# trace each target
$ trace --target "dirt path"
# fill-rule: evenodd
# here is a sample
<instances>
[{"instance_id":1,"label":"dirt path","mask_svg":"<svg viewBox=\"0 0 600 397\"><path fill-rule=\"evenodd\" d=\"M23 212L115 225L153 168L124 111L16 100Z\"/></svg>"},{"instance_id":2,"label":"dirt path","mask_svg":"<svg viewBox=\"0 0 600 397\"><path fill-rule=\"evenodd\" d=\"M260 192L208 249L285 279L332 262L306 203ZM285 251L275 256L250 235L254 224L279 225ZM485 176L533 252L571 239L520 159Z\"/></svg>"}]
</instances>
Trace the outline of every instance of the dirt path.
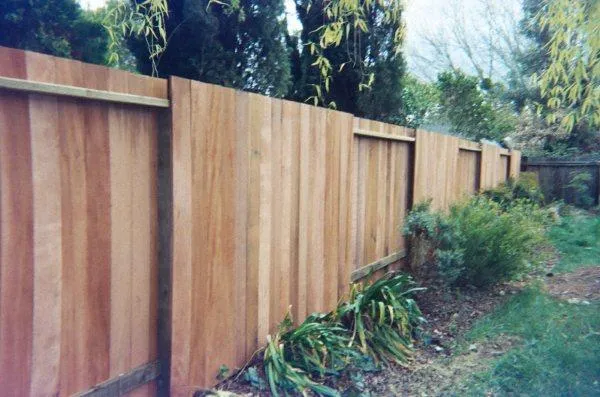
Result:
<instances>
[{"instance_id":1,"label":"dirt path","mask_svg":"<svg viewBox=\"0 0 600 397\"><path fill-rule=\"evenodd\" d=\"M573 272L558 275L548 278L547 283L547 289L549 294L558 298L566 300L575 303L596 300L600 300L600 265L579 269Z\"/></svg>"}]
</instances>

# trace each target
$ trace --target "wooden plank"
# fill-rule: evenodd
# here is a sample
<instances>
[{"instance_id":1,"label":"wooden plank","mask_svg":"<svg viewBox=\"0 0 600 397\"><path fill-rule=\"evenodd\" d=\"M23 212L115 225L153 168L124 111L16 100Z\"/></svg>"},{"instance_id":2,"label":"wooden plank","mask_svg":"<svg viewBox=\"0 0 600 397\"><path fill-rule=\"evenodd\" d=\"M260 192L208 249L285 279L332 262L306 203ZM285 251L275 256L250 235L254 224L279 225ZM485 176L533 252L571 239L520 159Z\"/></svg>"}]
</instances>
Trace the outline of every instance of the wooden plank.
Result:
<instances>
[{"instance_id":1,"label":"wooden plank","mask_svg":"<svg viewBox=\"0 0 600 397\"><path fill-rule=\"evenodd\" d=\"M214 187L212 178L216 176L212 163L218 160L214 134L211 134L211 128L215 127L213 112L218 112L217 106L218 102L214 86L191 81L191 106L190 151L191 175L190 183L191 197L191 262L190 277L191 301L186 315L191 317L190 334L189 373L185 385L205 384L210 382L209 369L211 364L208 359L208 346L212 341L208 338L213 332L211 305L212 286L215 277L213 267L215 256L214 248L209 244L215 244L218 233L218 214L212 214L214 200L218 192L210 192L208 187ZM219 360L222 356L218 355L210 359ZM203 244L196 244L202 240ZM230 315L224 313L223 317Z\"/></svg>"},{"instance_id":2,"label":"wooden plank","mask_svg":"<svg viewBox=\"0 0 600 397\"><path fill-rule=\"evenodd\" d=\"M59 392L60 339L61 329L62 249L60 160L57 101L52 98L30 95L29 100L33 182L34 244L34 275L33 336L30 395L53 395ZM28 78L43 78L54 81L54 67L53 58L29 52L26 56Z\"/></svg>"},{"instance_id":3,"label":"wooden plank","mask_svg":"<svg viewBox=\"0 0 600 397\"><path fill-rule=\"evenodd\" d=\"M342 114L332 111L326 113L327 118L324 132L325 136L325 184L326 188L324 201L324 237L325 241L324 248L324 308L329 311L336 306L338 298L338 267L340 264L340 259L339 242L341 239L339 227L340 209L340 141L343 137L340 123Z\"/></svg>"},{"instance_id":4,"label":"wooden plank","mask_svg":"<svg viewBox=\"0 0 600 397\"><path fill-rule=\"evenodd\" d=\"M154 275L157 269L156 254L156 237L155 233L157 216L156 199L156 128L151 110L133 109L129 111L138 127L128 132L132 135L132 158L131 162L132 208L131 218L132 242L132 255L134 259L131 265L131 277L133 281L131 289L131 366L138 366L155 358L154 348L156 341L153 321L155 317L156 303L151 299L156 296L155 291L156 287Z\"/></svg>"},{"instance_id":5,"label":"wooden plank","mask_svg":"<svg viewBox=\"0 0 600 397\"><path fill-rule=\"evenodd\" d=\"M339 192L339 219L338 223L339 237L338 245L339 255L339 262L337 278L338 284L338 299L343 299L349 290L350 274L353 268L353 262L351 241L353 230L353 222L352 203L355 197L354 190L353 161L353 154L354 136L352 132L353 122L353 117L349 115L340 115L339 123L340 131L339 151L340 163L338 186Z\"/></svg>"},{"instance_id":6,"label":"wooden plank","mask_svg":"<svg viewBox=\"0 0 600 397\"><path fill-rule=\"evenodd\" d=\"M310 174L310 219L309 223L310 233L308 271L308 297L307 301L308 313L324 311L324 290L325 286L323 277L324 271L324 221L325 177L325 134L326 110L312 107L311 113L310 150L309 156L311 169Z\"/></svg>"},{"instance_id":7,"label":"wooden plank","mask_svg":"<svg viewBox=\"0 0 600 397\"><path fill-rule=\"evenodd\" d=\"M235 242L235 266L236 292L235 296L236 314L236 320L237 362L243 362L246 358L247 289L248 243L248 236L249 174L249 136L248 132L249 114L249 97L244 93L236 91L236 146L235 165L236 169Z\"/></svg>"},{"instance_id":8,"label":"wooden plank","mask_svg":"<svg viewBox=\"0 0 600 397\"><path fill-rule=\"evenodd\" d=\"M85 334L87 385L97 383L109 377L109 368L111 293L111 201L109 137L109 122L108 108L104 105L96 103L86 105L83 110L85 121L84 129L80 132L85 135L85 165L86 211L85 215L88 220L87 227L87 256L82 263L78 263L78 268L87 267L84 288L85 297L77 297L85 306L85 328L81 328L76 331Z\"/></svg>"},{"instance_id":9,"label":"wooden plank","mask_svg":"<svg viewBox=\"0 0 600 397\"><path fill-rule=\"evenodd\" d=\"M111 186L111 262L110 287L111 291L110 330L111 339L110 348L110 366L109 377L114 377L130 369L131 333L131 318L132 264L133 260L132 243L133 234L131 217L133 208L132 197L132 179L131 172L133 156L132 141L132 134L137 127L128 115L126 110L115 106L109 109L110 180Z\"/></svg>"},{"instance_id":10,"label":"wooden plank","mask_svg":"<svg viewBox=\"0 0 600 397\"><path fill-rule=\"evenodd\" d=\"M299 321L307 316L307 289L309 284L307 280L308 275L307 270L309 261L310 231L310 183L311 177L310 170L310 140L311 120L311 107L307 105L301 105L300 114L300 137L299 148L300 152L299 187L299 237L297 283L297 291L298 295L296 320Z\"/></svg>"},{"instance_id":11,"label":"wooden plank","mask_svg":"<svg viewBox=\"0 0 600 397\"><path fill-rule=\"evenodd\" d=\"M98 101L145 106L152 107L166 108L170 107L169 100L147 96L129 94L65 85L39 82L0 76L0 89L12 91L59 96Z\"/></svg>"},{"instance_id":12,"label":"wooden plank","mask_svg":"<svg viewBox=\"0 0 600 397\"><path fill-rule=\"evenodd\" d=\"M288 310L289 306L294 304L293 272L297 238L297 234L294 230L297 226L297 179L293 179L297 173L298 157L295 143L299 133L295 130L299 107L291 101L282 101L281 114L281 124L279 130L274 130L274 134L280 134L280 158L281 164L279 185L273 185L279 187L279 198L273 197L281 202L280 213L281 221L279 225L279 230L274 226L275 234L280 234L280 257L275 260L279 267L279 294L277 298L279 302L279 322Z\"/></svg>"},{"instance_id":13,"label":"wooden plank","mask_svg":"<svg viewBox=\"0 0 600 397\"><path fill-rule=\"evenodd\" d=\"M290 182L291 186L290 193L291 204L290 213L290 281L290 305L292 305L292 314L295 319L299 318L298 310L299 288L300 277L299 274L299 237L300 233L299 228L300 212L300 158L301 126L301 109L302 105L294 102L286 102L286 106L284 106L284 116L287 124L289 117L290 127L289 135L291 139L290 145L289 160L291 165L290 174ZM286 129L283 130L285 135Z\"/></svg>"},{"instance_id":14,"label":"wooden plank","mask_svg":"<svg viewBox=\"0 0 600 397\"><path fill-rule=\"evenodd\" d=\"M406 256L406 252L403 250L401 250L371 263L356 270L352 272L351 277L352 282L356 282L365 277L376 271L384 268L400 260Z\"/></svg>"},{"instance_id":15,"label":"wooden plank","mask_svg":"<svg viewBox=\"0 0 600 397\"><path fill-rule=\"evenodd\" d=\"M31 378L33 312L34 296L33 292L34 278L34 212L29 105L26 96L3 92L0 95L0 290L0 384L0 390L8 391L13 395L28 395ZM25 60L1 59L0 68L6 67L6 63L20 64Z\"/></svg>"},{"instance_id":16,"label":"wooden plank","mask_svg":"<svg viewBox=\"0 0 600 397\"><path fill-rule=\"evenodd\" d=\"M172 103L172 133L173 217L173 264L172 273L173 277L172 302L172 342L171 365L171 390L188 384L189 367L191 351L191 338L192 266L192 185L191 128L191 100L190 96L191 82L183 79L171 77L170 84Z\"/></svg>"},{"instance_id":17,"label":"wooden plank","mask_svg":"<svg viewBox=\"0 0 600 397\"><path fill-rule=\"evenodd\" d=\"M76 103L60 102L59 107L59 128L61 132L61 176L63 211L62 219L63 227L63 280L62 313L61 370L61 391L68 394L80 391L89 386L87 369L88 361L95 359L87 356L86 335L88 317L86 300L88 291L86 289L88 248L87 231L87 195L85 165L85 126L83 113Z\"/></svg>"},{"instance_id":18,"label":"wooden plank","mask_svg":"<svg viewBox=\"0 0 600 397\"><path fill-rule=\"evenodd\" d=\"M381 139L397 141L414 142L416 138L412 137L381 132L382 131L372 130L357 129L353 131L355 135L356 135Z\"/></svg>"},{"instance_id":19,"label":"wooden plank","mask_svg":"<svg viewBox=\"0 0 600 397\"><path fill-rule=\"evenodd\" d=\"M98 384L86 391L73 395L76 397L114 397L123 396L130 392L135 390L157 378L160 373L160 364L157 360L139 366L125 373Z\"/></svg>"},{"instance_id":20,"label":"wooden plank","mask_svg":"<svg viewBox=\"0 0 600 397\"><path fill-rule=\"evenodd\" d=\"M192 112L193 183L193 220L194 224L193 241L204 241L206 244L195 244L193 260L194 265L192 306L194 311L192 326L195 331L204 328L202 338L193 338L191 351L204 356L203 365L198 367L193 359L191 363L189 384L210 384L215 382L221 365L225 365L231 368L236 366L235 317L235 270L235 241L232 237L235 231L235 155L236 151L235 142L236 129L235 118L235 90L192 82L192 104L198 103L199 108L207 99L208 103L203 112Z\"/></svg>"},{"instance_id":21,"label":"wooden plank","mask_svg":"<svg viewBox=\"0 0 600 397\"><path fill-rule=\"evenodd\" d=\"M281 280L282 274L282 232L283 234L282 226L283 222L282 215L283 209L281 197L283 187L281 183L282 175L282 102L275 100L271 102L271 136L270 143L271 154L270 158L271 166L271 189L265 193L270 195L271 205L269 216L271 221L271 230L273 231L270 243L271 249L271 255L270 278L269 284L270 292L270 317L268 327L270 334L277 330L277 325L282 321L285 314L286 307L286 302L281 300L282 290Z\"/></svg>"},{"instance_id":22,"label":"wooden plank","mask_svg":"<svg viewBox=\"0 0 600 397\"><path fill-rule=\"evenodd\" d=\"M510 170L509 171L509 176L512 178L518 178L519 174L520 174L521 162L521 152L519 151L514 151L514 149L511 153L509 163Z\"/></svg>"}]
</instances>

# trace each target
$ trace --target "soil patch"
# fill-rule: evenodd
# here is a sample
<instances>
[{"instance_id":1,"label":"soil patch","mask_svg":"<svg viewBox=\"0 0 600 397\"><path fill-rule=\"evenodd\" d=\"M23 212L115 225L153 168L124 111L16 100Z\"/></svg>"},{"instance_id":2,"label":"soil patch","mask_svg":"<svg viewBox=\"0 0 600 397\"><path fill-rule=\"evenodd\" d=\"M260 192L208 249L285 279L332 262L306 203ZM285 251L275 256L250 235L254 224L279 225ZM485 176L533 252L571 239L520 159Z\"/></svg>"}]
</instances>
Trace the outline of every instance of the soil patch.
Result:
<instances>
[{"instance_id":1,"label":"soil patch","mask_svg":"<svg viewBox=\"0 0 600 397\"><path fill-rule=\"evenodd\" d=\"M547 286L547 290L549 294L555 297L577 303L585 301L600 300L600 265L597 266L579 269L573 272L555 275L547 278L546 282Z\"/></svg>"}]
</instances>

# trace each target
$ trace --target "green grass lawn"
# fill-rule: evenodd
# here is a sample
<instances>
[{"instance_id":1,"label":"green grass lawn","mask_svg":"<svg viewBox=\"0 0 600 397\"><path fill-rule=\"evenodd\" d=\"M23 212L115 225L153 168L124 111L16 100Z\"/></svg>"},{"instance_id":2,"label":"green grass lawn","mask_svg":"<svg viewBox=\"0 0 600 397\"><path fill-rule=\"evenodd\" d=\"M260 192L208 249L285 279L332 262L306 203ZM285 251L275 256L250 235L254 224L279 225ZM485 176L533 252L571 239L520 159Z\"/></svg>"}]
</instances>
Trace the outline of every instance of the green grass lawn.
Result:
<instances>
[{"instance_id":1,"label":"green grass lawn","mask_svg":"<svg viewBox=\"0 0 600 397\"><path fill-rule=\"evenodd\" d=\"M488 371L474 375L466 382L470 395L482 395L491 392L497 395L562 396L600 396L600 302L592 302L588 305L572 304L550 297L537 285L532 285L490 315L478 322L466 337L469 343L503 334L519 337L522 343L497 359ZM561 253L561 260L555 269L560 273L594 265L600 265L600 217L575 216L564 220L550 231L550 238Z\"/></svg>"},{"instance_id":2,"label":"green grass lawn","mask_svg":"<svg viewBox=\"0 0 600 397\"><path fill-rule=\"evenodd\" d=\"M556 273L573 271L577 268L596 265L600 265L600 216L590 217L592 216L576 215L574 216L564 217L559 224L553 227L548 234L553 245L559 250L561 257L559 263L553 268Z\"/></svg>"}]
</instances>

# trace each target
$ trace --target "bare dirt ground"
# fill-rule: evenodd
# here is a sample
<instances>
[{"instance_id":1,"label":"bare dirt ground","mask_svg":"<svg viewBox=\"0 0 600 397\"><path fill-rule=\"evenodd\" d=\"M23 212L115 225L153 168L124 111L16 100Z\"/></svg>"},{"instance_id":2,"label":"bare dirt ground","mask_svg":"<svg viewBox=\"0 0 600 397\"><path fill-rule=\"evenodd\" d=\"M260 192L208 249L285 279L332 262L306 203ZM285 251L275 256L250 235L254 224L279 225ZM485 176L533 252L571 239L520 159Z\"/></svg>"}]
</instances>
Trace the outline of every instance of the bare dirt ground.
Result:
<instances>
[{"instance_id":1,"label":"bare dirt ground","mask_svg":"<svg viewBox=\"0 0 600 397\"><path fill-rule=\"evenodd\" d=\"M600 264L593 267L583 268L570 273L560 274L552 277L548 277L547 282L547 290L549 294L558 298L577 303L577 301L582 301L600 300Z\"/></svg>"}]
</instances>

